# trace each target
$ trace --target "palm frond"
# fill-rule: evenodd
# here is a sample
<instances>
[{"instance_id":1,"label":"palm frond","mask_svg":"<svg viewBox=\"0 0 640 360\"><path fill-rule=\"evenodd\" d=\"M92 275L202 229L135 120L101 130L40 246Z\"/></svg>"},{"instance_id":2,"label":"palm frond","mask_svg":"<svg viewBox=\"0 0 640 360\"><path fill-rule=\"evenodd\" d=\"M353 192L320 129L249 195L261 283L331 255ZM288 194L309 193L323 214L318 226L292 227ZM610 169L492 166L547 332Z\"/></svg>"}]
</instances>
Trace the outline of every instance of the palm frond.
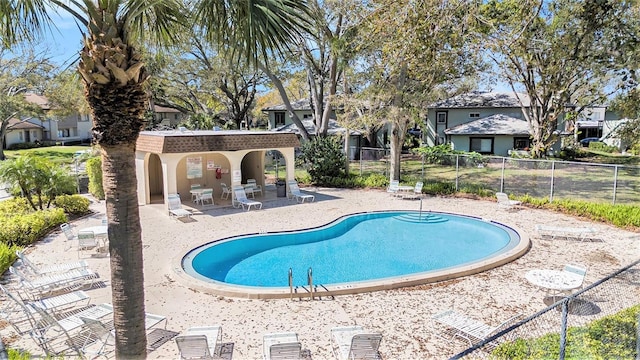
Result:
<instances>
[{"instance_id":1,"label":"palm frond","mask_svg":"<svg viewBox=\"0 0 640 360\"><path fill-rule=\"evenodd\" d=\"M3 47L10 47L11 45L25 41L31 41L43 35L45 31L51 27L52 21L47 12L46 1L39 0L23 1L0 0L0 37Z\"/></svg>"}]
</instances>

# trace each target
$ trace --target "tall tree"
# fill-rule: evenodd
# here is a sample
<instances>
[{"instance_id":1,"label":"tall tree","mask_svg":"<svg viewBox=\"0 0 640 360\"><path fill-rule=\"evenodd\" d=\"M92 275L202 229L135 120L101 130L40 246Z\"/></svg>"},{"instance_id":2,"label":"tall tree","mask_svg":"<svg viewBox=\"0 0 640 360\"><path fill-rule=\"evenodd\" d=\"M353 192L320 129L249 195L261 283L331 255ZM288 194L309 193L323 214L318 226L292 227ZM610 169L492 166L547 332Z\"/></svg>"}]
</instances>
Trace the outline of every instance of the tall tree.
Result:
<instances>
[{"instance_id":1,"label":"tall tree","mask_svg":"<svg viewBox=\"0 0 640 360\"><path fill-rule=\"evenodd\" d=\"M368 83L364 86L374 108L384 109L378 113L382 120L390 124L390 180L400 180L400 157L406 134L410 124L424 117L427 104L434 100L433 94L442 87L456 87L466 77L471 77L482 62L468 40L473 30L474 0L428 0L410 1L380 0L371 2L373 9L360 33L359 42L363 52L363 59L368 65Z\"/></svg>"},{"instance_id":2,"label":"tall tree","mask_svg":"<svg viewBox=\"0 0 640 360\"><path fill-rule=\"evenodd\" d=\"M78 68L83 80L85 92L93 117L93 140L101 147L102 157L103 182L109 224L111 280L117 358L141 358L146 356L146 337L144 323L144 287L141 230L137 199L135 160L136 141L145 122L145 113L150 103L145 86L148 76L142 56L136 49L136 45L143 36L158 44L170 42L176 33L174 26L194 23L202 26L207 42L227 44L231 55L244 58L255 64L258 58L265 58L274 52L282 52L293 37L307 6L303 0L205 1L192 0L186 3L192 11L192 18L184 17L183 1L175 0L144 1L140 0L72 0L73 7L60 0L14 0L1 2L0 35L4 44L12 44L37 37L48 26L54 25L46 12L52 9L73 15L83 31L84 42Z\"/></svg>"},{"instance_id":3,"label":"tall tree","mask_svg":"<svg viewBox=\"0 0 640 360\"><path fill-rule=\"evenodd\" d=\"M613 52L618 48L610 31L629 18L628 11L630 2L622 0L556 0L552 1L540 0L491 0L482 6L480 19L482 32L488 55L493 59L514 91L521 89L527 94L529 99L521 99L524 115L530 126L533 154L537 157L542 156L559 138L558 126L567 110L577 113L594 104L604 102L619 84L611 83L611 77L616 67L611 64ZM567 123L564 130L572 130L574 124Z\"/></svg>"},{"instance_id":4,"label":"tall tree","mask_svg":"<svg viewBox=\"0 0 640 360\"><path fill-rule=\"evenodd\" d=\"M25 98L25 93L29 91L41 91L48 78L50 73L54 67L43 54L37 53L28 47L21 48L17 47L11 54L6 50L0 49L0 161L5 159L4 150L4 143L8 125L11 119L17 119L24 116L36 115L41 113L41 108L34 104L27 102Z\"/></svg>"}]
</instances>

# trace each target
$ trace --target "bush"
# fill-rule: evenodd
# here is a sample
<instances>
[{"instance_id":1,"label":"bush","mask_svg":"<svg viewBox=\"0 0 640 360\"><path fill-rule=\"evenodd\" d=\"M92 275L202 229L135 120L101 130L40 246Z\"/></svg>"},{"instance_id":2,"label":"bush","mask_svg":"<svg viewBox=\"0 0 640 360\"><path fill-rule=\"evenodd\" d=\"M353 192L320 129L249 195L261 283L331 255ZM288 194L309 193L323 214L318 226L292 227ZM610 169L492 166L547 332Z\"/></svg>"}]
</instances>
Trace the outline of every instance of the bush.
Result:
<instances>
[{"instance_id":1,"label":"bush","mask_svg":"<svg viewBox=\"0 0 640 360\"><path fill-rule=\"evenodd\" d=\"M342 144L339 137L332 136L328 137L316 137L310 141L304 143L301 148L302 152L301 158L305 162L307 171L309 174L313 183L320 184L328 184L332 178L340 178L344 177L344 170L346 162L346 156L342 151Z\"/></svg>"},{"instance_id":2,"label":"bush","mask_svg":"<svg viewBox=\"0 0 640 360\"><path fill-rule=\"evenodd\" d=\"M15 216L3 219L3 225L0 229L0 242L11 245L27 246L43 237L53 228L67 221L67 217L62 209L50 209L19 216Z\"/></svg>"},{"instance_id":3,"label":"bush","mask_svg":"<svg viewBox=\"0 0 640 360\"><path fill-rule=\"evenodd\" d=\"M456 193L455 183L449 182L439 181L435 182L424 183L422 192L428 194L435 195L439 194L444 195L450 195Z\"/></svg>"},{"instance_id":4,"label":"bush","mask_svg":"<svg viewBox=\"0 0 640 360\"><path fill-rule=\"evenodd\" d=\"M589 149L594 150L600 151L608 153L613 153L618 151L618 149L614 146L610 146L603 142L595 142L595 141L589 143Z\"/></svg>"},{"instance_id":5,"label":"bush","mask_svg":"<svg viewBox=\"0 0 640 360\"><path fill-rule=\"evenodd\" d=\"M640 311L640 305L636 305L617 313L596 320L584 327L570 327L567 331L567 337L566 358L573 359L633 359L637 357L636 346L636 338L637 318ZM499 359L557 359L559 355L559 334L555 333L542 336L538 338L528 339L519 338L512 342L501 344L492 351L492 358Z\"/></svg>"},{"instance_id":6,"label":"bush","mask_svg":"<svg viewBox=\"0 0 640 360\"><path fill-rule=\"evenodd\" d=\"M0 273L4 273L15 261L17 257L16 255L16 251L21 249L21 247L0 242Z\"/></svg>"},{"instance_id":7,"label":"bush","mask_svg":"<svg viewBox=\"0 0 640 360\"><path fill-rule=\"evenodd\" d=\"M86 198L82 196L78 195L62 195L57 197L54 201L55 206L63 209L65 213L72 215L83 215L89 212L90 201Z\"/></svg>"},{"instance_id":8,"label":"bush","mask_svg":"<svg viewBox=\"0 0 640 360\"><path fill-rule=\"evenodd\" d=\"M100 200L104 200L105 196L103 188L102 180L101 157L96 157L89 159L86 163L86 169L89 179L88 191L96 198Z\"/></svg>"}]
</instances>

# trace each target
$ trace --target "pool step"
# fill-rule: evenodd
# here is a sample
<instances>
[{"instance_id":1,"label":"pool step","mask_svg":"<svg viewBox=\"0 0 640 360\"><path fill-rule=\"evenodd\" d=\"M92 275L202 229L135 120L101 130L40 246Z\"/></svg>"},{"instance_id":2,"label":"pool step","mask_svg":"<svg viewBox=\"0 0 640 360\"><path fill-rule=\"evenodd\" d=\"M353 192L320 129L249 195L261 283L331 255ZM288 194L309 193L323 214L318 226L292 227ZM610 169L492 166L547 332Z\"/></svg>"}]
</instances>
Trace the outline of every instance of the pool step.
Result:
<instances>
[{"instance_id":1,"label":"pool step","mask_svg":"<svg viewBox=\"0 0 640 360\"><path fill-rule=\"evenodd\" d=\"M423 214L415 213L410 213L412 214L407 214L393 217L396 219L407 222L416 223L441 223L449 220L440 216L429 213L421 213Z\"/></svg>"}]
</instances>

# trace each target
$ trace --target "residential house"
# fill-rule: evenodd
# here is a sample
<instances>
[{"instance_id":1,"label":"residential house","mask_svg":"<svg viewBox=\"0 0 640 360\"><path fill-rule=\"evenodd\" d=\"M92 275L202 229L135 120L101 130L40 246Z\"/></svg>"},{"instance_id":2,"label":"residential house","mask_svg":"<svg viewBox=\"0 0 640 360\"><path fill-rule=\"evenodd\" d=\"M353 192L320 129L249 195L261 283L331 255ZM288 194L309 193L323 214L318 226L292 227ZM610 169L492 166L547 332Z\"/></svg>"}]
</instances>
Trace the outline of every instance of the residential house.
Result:
<instances>
[{"instance_id":1,"label":"residential house","mask_svg":"<svg viewBox=\"0 0 640 360\"><path fill-rule=\"evenodd\" d=\"M292 132L299 135L300 131L291 119L285 105L281 104L279 105L263 108L262 111L267 114L268 118L269 129L276 132ZM291 104L294 111L303 124L310 136L315 136L314 115L308 99L302 99ZM357 159L362 141L362 134L354 130L349 130L350 137L349 142L350 146L349 159ZM337 123L335 111L331 112L328 128L328 135L344 135L347 130Z\"/></svg>"},{"instance_id":2,"label":"residential house","mask_svg":"<svg viewBox=\"0 0 640 360\"><path fill-rule=\"evenodd\" d=\"M472 151L484 154L493 154L507 156L511 149L521 150L528 149L530 145L529 125L525 119L521 109L521 100L525 107L529 107L529 97L525 94L474 91L437 102L428 108L427 125L425 140L428 146L450 143L455 150Z\"/></svg>"},{"instance_id":3,"label":"residential house","mask_svg":"<svg viewBox=\"0 0 640 360\"><path fill-rule=\"evenodd\" d=\"M9 120L9 121L6 129L4 143L5 148L8 148L12 145L19 143L25 143L39 141L43 140L44 127L30 121L31 119L22 120L14 118Z\"/></svg>"},{"instance_id":4,"label":"residential house","mask_svg":"<svg viewBox=\"0 0 640 360\"><path fill-rule=\"evenodd\" d=\"M181 123L185 116L186 115L179 110L174 108L157 105L153 105L153 111L156 122L165 126L174 127L180 123Z\"/></svg>"}]
</instances>

